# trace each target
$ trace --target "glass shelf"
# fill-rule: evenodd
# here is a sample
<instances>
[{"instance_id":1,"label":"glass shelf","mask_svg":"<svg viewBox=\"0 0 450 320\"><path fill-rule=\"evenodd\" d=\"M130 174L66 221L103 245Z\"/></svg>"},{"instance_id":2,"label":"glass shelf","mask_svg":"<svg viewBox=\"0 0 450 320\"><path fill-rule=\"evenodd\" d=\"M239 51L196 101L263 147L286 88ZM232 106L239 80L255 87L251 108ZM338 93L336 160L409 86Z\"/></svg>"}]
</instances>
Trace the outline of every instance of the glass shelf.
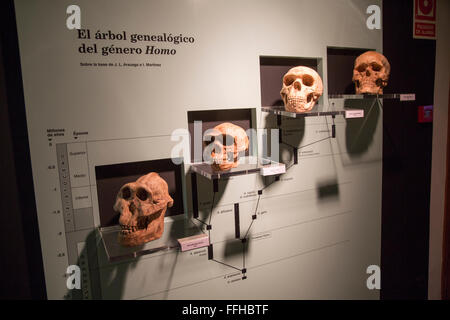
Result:
<instances>
[{"instance_id":1,"label":"glass shelf","mask_svg":"<svg viewBox=\"0 0 450 320\"><path fill-rule=\"evenodd\" d=\"M165 222L164 227L164 232L161 238L151 241L139 246L129 247L122 246L118 241L118 235L120 231L120 227L118 225L109 227L99 228L99 230L105 249L108 258L110 262L120 261L135 258L153 253L175 249L179 250L180 246L178 242L178 239L200 234L202 232L192 221L183 219L178 219Z\"/></svg>"},{"instance_id":2,"label":"glass shelf","mask_svg":"<svg viewBox=\"0 0 450 320\"><path fill-rule=\"evenodd\" d=\"M375 98L384 99L400 99L400 101L415 101L415 94L404 94L394 93L392 94L382 94L378 95L372 94L332 94L328 95L329 100L330 99L351 99L355 100L366 99L371 99Z\"/></svg>"},{"instance_id":3,"label":"glass shelf","mask_svg":"<svg viewBox=\"0 0 450 320\"><path fill-rule=\"evenodd\" d=\"M245 175L255 173L259 173L264 176L275 175L285 173L285 164L276 162L266 159L250 156L239 159L239 165L235 168L225 171L218 171L212 168L211 164L205 163L199 163L191 165L191 170L196 173L201 175L211 180L227 178L232 176Z\"/></svg>"},{"instance_id":4,"label":"glass shelf","mask_svg":"<svg viewBox=\"0 0 450 320\"><path fill-rule=\"evenodd\" d=\"M292 118L314 117L321 116L332 116L341 115L347 118L360 118L364 117L364 113L362 109L354 109L338 110L316 111L314 109L311 111L303 113L290 112L285 110L284 106L261 106L261 110L265 112L271 113L276 115L280 115Z\"/></svg>"}]
</instances>

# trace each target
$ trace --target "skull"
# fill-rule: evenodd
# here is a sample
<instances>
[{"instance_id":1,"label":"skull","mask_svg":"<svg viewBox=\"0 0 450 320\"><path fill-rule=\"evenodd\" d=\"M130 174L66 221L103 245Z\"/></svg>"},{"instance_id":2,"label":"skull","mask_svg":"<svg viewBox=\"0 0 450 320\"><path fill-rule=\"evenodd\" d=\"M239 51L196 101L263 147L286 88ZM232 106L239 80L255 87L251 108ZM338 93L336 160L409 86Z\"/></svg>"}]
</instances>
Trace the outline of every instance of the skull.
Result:
<instances>
[{"instance_id":1,"label":"skull","mask_svg":"<svg viewBox=\"0 0 450 320\"><path fill-rule=\"evenodd\" d=\"M173 201L168 192L168 184L157 173L153 172L140 177L137 181L125 184L118 192L114 206L115 211L120 213L119 223L121 228L118 238L119 243L125 246L134 246L143 244L150 241L158 239L162 236L164 229L164 217L167 207L172 207Z\"/></svg>"},{"instance_id":2,"label":"skull","mask_svg":"<svg viewBox=\"0 0 450 320\"><path fill-rule=\"evenodd\" d=\"M353 73L353 81L355 84L355 90L356 94L362 94L366 93L375 94L383 94L383 88L387 86L390 73L390 65L387 59L381 54L374 51L368 51L359 56L355 61Z\"/></svg>"},{"instance_id":3,"label":"skull","mask_svg":"<svg viewBox=\"0 0 450 320\"><path fill-rule=\"evenodd\" d=\"M323 92L323 83L318 73L314 70L310 68L302 66L298 66L290 69L283 77L283 82L282 89L280 93L284 103L286 111L292 112L303 113L311 110Z\"/></svg>"},{"instance_id":4,"label":"skull","mask_svg":"<svg viewBox=\"0 0 450 320\"><path fill-rule=\"evenodd\" d=\"M228 170L238 166L239 153L247 151L249 147L249 140L245 131L240 127L231 123L223 123L213 128L209 133L204 136L209 136L208 140L212 142L205 150L205 152L209 152L211 150L210 156L212 161L212 166L215 170L220 171Z\"/></svg>"}]
</instances>

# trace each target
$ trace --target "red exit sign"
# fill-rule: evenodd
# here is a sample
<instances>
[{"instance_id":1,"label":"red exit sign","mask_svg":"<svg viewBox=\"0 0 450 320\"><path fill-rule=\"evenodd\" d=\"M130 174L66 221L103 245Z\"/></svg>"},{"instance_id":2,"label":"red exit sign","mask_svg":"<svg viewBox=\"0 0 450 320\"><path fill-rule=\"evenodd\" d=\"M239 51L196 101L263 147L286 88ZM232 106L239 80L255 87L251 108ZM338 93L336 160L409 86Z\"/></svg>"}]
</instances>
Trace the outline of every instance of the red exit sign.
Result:
<instances>
[{"instance_id":1,"label":"red exit sign","mask_svg":"<svg viewBox=\"0 0 450 320\"><path fill-rule=\"evenodd\" d=\"M414 10L413 33L413 38L422 39L436 39L436 0L414 0Z\"/></svg>"}]
</instances>

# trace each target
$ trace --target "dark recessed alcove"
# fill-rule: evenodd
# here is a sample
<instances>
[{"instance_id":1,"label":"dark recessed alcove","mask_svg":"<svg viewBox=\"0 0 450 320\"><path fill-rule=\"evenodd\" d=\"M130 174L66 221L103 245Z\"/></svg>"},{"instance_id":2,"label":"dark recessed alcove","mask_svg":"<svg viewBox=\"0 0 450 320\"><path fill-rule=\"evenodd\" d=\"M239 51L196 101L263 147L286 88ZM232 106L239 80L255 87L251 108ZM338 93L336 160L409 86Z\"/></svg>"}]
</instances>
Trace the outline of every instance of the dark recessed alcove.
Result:
<instances>
[{"instance_id":1,"label":"dark recessed alcove","mask_svg":"<svg viewBox=\"0 0 450 320\"><path fill-rule=\"evenodd\" d=\"M100 221L101 228L118 224L119 214L112 209L118 192L124 184L135 181L140 177L151 172L156 172L167 182L170 196L174 199L174 206L167 209L165 216L170 216L179 215L184 213L182 190L182 176L184 168L183 163L177 165L170 159L163 159L135 162L96 166L95 168Z\"/></svg>"},{"instance_id":2,"label":"dark recessed alcove","mask_svg":"<svg viewBox=\"0 0 450 320\"><path fill-rule=\"evenodd\" d=\"M255 109L247 109L225 109L211 110L189 111L187 112L188 122L188 128L190 136L191 162L203 162L202 156L199 152L195 152L195 148L196 142L201 148L201 152L203 153L204 144L203 143L203 136L206 130L211 129L220 124L225 122L229 122L242 128L246 131L251 128L255 129ZM195 123L201 123L201 136L197 137L198 134L195 130ZM248 156L250 151L249 150L244 154Z\"/></svg>"},{"instance_id":3,"label":"dark recessed alcove","mask_svg":"<svg viewBox=\"0 0 450 320\"><path fill-rule=\"evenodd\" d=\"M355 94L355 89L352 80L353 75L354 61L358 56L367 51L374 51L374 49L353 48L349 48L327 47L327 67L328 89L328 94Z\"/></svg>"},{"instance_id":4,"label":"dark recessed alcove","mask_svg":"<svg viewBox=\"0 0 450 320\"><path fill-rule=\"evenodd\" d=\"M322 59L313 57L284 57L260 56L260 73L261 95L261 106L282 106L283 102L280 95L280 91L282 87L282 81L283 77L287 72L290 69L297 66L305 66L317 71L323 80L322 65Z\"/></svg>"}]
</instances>

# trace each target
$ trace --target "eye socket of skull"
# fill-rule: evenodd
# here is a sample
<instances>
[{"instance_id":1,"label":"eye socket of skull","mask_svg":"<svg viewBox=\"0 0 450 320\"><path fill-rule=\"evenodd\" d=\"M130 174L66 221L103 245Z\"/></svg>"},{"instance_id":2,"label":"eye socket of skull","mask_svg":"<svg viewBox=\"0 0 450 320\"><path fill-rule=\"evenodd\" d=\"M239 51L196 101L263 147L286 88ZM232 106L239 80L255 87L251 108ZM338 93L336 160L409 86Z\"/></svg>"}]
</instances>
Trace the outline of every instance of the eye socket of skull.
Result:
<instances>
[{"instance_id":1,"label":"eye socket of skull","mask_svg":"<svg viewBox=\"0 0 450 320\"><path fill-rule=\"evenodd\" d=\"M143 188L138 188L136 191L136 196L139 200L144 201L148 199L149 197L149 195L147 191Z\"/></svg>"},{"instance_id":2,"label":"eye socket of skull","mask_svg":"<svg viewBox=\"0 0 450 320\"><path fill-rule=\"evenodd\" d=\"M122 198L126 200L132 199L131 198L131 193L132 195L131 189L127 186L128 187L124 187L121 192L122 194Z\"/></svg>"},{"instance_id":3,"label":"eye socket of skull","mask_svg":"<svg viewBox=\"0 0 450 320\"><path fill-rule=\"evenodd\" d=\"M209 145L210 143L214 143L217 140L218 143L223 145L224 146L233 146L235 142L235 137L231 135L226 134L223 134L219 135L208 135L208 137L210 137L209 141L204 141L204 145L205 147Z\"/></svg>"},{"instance_id":4,"label":"eye socket of skull","mask_svg":"<svg viewBox=\"0 0 450 320\"><path fill-rule=\"evenodd\" d=\"M356 69L358 72L363 72L367 69L368 65L365 63L361 63L363 64L358 65Z\"/></svg>"},{"instance_id":5,"label":"eye socket of skull","mask_svg":"<svg viewBox=\"0 0 450 320\"><path fill-rule=\"evenodd\" d=\"M314 78L310 75L304 74L306 75L303 75L302 81L304 85L308 86L312 86L314 83Z\"/></svg>"},{"instance_id":6,"label":"eye socket of skull","mask_svg":"<svg viewBox=\"0 0 450 320\"><path fill-rule=\"evenodd\" d=\"M235 142L235 140L234 136L229 135L227 134L223 134L222 137L222 144L225 146L233 146Z\"/></svg>"},{"instance_id":7,"label":"eye socket of skull","mask_svg":"<svg viewBox=\"0 0 450 320\"><path fill-rule=\"evenodd\" d=\"M377 71L375 72L382 71L380 70L384 67L383 66L375 62L372 62L371 65L373 71Z\"/></svg>"},{"instance_id":8,"label":"eye socket of skull","mask_svg":"<svg viewBox=\"0 0 450 320\"><path fill-rule=\"evenodd\" d=\"M292 84L296 79L296 77L292 75L286 75L283 80L283 81L286 86L288 86L292 85Z\"/></svg>"}]
</instances>

